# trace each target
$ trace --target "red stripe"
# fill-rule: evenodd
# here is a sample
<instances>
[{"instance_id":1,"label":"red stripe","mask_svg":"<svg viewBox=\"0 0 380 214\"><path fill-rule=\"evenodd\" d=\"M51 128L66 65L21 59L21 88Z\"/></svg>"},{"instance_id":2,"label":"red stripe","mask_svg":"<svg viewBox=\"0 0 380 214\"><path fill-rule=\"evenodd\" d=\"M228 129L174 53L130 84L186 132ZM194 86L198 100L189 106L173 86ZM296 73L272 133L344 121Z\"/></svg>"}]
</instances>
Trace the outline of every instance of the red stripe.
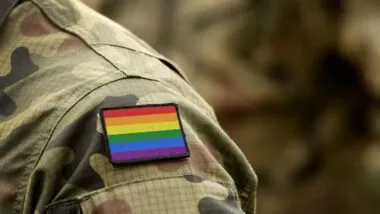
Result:
<instances>
[{"instance_id":1,"label":"red stripe","mask_svg":"<svg viewBox=\"0 0 380 214\"><path fill-rule=\"evenodd\" d=\"M124 109L115 109L102 111L105 118L119 117L130 116L134 116L147 115L160 114L173 113L177 112L175 106L154 106L150 107L135 107Z\"/></svg>"}]
</instances>

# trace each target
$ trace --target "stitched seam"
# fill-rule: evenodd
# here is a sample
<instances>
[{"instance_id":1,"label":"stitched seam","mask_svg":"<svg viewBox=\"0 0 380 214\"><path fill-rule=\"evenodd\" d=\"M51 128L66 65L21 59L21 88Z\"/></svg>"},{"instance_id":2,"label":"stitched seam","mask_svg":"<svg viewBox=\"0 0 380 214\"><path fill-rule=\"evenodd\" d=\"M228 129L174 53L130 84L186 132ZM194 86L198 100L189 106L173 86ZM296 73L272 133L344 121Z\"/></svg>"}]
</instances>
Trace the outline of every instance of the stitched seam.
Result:
<instances>
[{"instance_id":1,"label":"stitched seam","mask_svg":"<svg viewBox=\"0 0 380 214\"><path fill-rule=\"evenodd\" d=\"M135 78L144 79L150 81L152 81L158 83L168 90L167 94L168 93L170 92L184 98L191 98L192 104L194 101L196 105L198 108L200 103L203 107L205 105L200 102L192 97L187 96L187 95L184 91L180 90L176 90L174 89L164 82L163 81L151 78L144 75L129 75L127 79ZM212 112L208 110L211 107L211 111L212 109L212 107L211 106L207 106L208 104L206 103L207 109L203 109L204 116L211 121L215 123L216 121Z\"/></svg>"},{"instance_id":2,"label":"stitched seam","mask_svg":"<svg viewBox=\"0 0 380 214\"><path fill-rule=\"evenodd\" d=\"M82 195L77 198L73 198L61 201L56 202L52 204L48 205L48 207L60 205L65 204L69 204L77 201L80 203L82 203L90 199L93 195L100 194L101 194L108 191L113 190L118 187L122 186L135 184L158 180L162 180L175 179L183 178L183 175L179 175L175 176L170 176L153 178L147 179L143 179L131 181L128 181L112 185L98 190L87 193ZM209 180L206 180L202 182L204 182L209 181L207 182L217 183L223 185L224 187L231 188L236 188L232 185L227 183L221 182L217 182ZM183 174L186 175L196 175L194 174Z\"/></svg>"},{"instance_id":3,"label":"stitched seam","mask_svg":"<svg viewBox=\"0 0 380 214\"><path fill-rule=\"evenodd\" d=\"M151 57L155 59L162 60L172 65L175 70L173 71L182 78L186 83L190 85L190 83L187 77L183 71L177 66L179 65L175 65L175 63L168 59L164 57L157 55L151 54L148 52L144 52L128 47L120 45L115 44L103 43L95 43L97 44L92 44L90 45L94 47L99 46L108 46L117 48L121 48L129 51L138 53L146 56ZM173 70L174 69L168 68L171 70ZM164 66L168 67L167 65Z\"/></svg>"},{"instance_id":4,"label":"stitched seam","mask_svg":"<svg viewBox=\"0 0 380 214\"><path fill-rule=\"evenodd\" d=\"M73 36L79 39L91 50L96 54L101 57L113 67L125 76L128 76L126 72L120 68L110 60L102 54L95 49L94 48L91 44L84 39L77 33L64 27L54 16L58 16L63 17L59 15L61 14L53 14L49 13L49 10L45 10L43 6L40 5L37 1L33 0L30 1L44 14L46 19L52 23L50 24L52 24L60 30ZM77 26L82 30L87 32L89 31L79 25Z\"/></svg>"},{"instance_id":5,"label":"stitched seam","mask_svg":"<svg viewBox=\"0 0 380 214\"><path fill-rule=\"evenodd\" d=\"M55 19L55 15L59 16L59 14L51 14L44 10L44 7L34 0L30 1L45 15L46 19L50 21L56 27L64 32L69 34L81 40L88 48L101 57L107 62L114 68L121 73L122 73L123 77L118 78L99 85L90 90L78 99L65 111L63 113L58 120L54 127L49 131L50 133L46 139L45 143L40 148L37 143L33 148L33 152L28 158L28 164L26 165L26 169L20 179L20 184L18 187L18 192L20 193L28 188L28 183L26 182L30 177L30 173L34 171L41 159L44 152L56 130L59 125L63 119L79 102L85 98L90 94L96 90L111 83L127 79L135 78L136 77L153 81L158 82L165 86L169 91L176 92L162 82L158 80L144 77L140 76L129 76L125 71L121 69L110 60L99 52L91 45L77 33L67 29L61 25L59 21ZM16 213L18 209L19 210L23 211L26 197L27 191L23 195L19 195L20 199L15 201L16 206L14 210ZM78 26L83 30L88 31L81 26ZM149 56L151 55L143 52L139 52ZM150 56L156 59L158 57ZM102 78L101 75L97 80ZM34 160L35 156L37 158ZM139 51L133 50L137 52Z\"/></svg>"},{"instance_id":6,"label":"stitched seam","mask_svg":"<svg viewBox=\"0 0 380 214\"><path fill-rule=\"evenodd\" d=\"M52 130L50 132L49 136L46 141L44 145L41 149L38 155L38 157L35 161L35 165L34 166L30 171L30 172L34 171L38 164L43 154L50 142L57 128L60 124L64 117L74 108L75 108L78 103L84 99L89 95L98 89L102 88L104 86L111 84L115 82L121 81L129 79L133 79L137 77L122 77L122 78L115 79L102 84L90 90L82 96L74 103L65 111L64 111L62 115L58 120L56 124ZM23 195L22 204L24 204L25 197L26 195L26 191L24 197ZM25 179L28 179L28 173L22 177L25 177ZM139 79L143 79L145 78L138 77ZM22 190L22 188L20 185L19 189ZM34 150L38 150L38 148L34 148ZM102 78L102 76L101 75L98 79ZM31 163L27 165L32 165L32 163ZM23 208L22 206L21 211ZM34 161L29 161L32 162ZM25 182L20 182L23 183Z\"/></svg>"},{"instance_id":7,"label":"stitched seam","mask_svg":"<svg viewBox=\"0 0 380 214\"><path fill-rule=\"evenodd\" d=\"M86 93L81 97L71 106L65 111L64 111L62 115L58 120L55 126L51 130L49 135L42 147L39 149L37 144L33 147L33 151L38 154L33 154L29 155L28 160L29 163L27 164L26 168L30 168L30 170L25 170L25 172L21 177L21 181L19 186L18 187L18 191L21 192L25 187L28 188L28 182L24 182L30 178L30 173L34 171L42 157L42 156L54 133L56 129L60 123L70 110L74 108L80 101L86 97L91 93L97 89L109 84L115 82L119 80L125 79L125 77L117 79L109 81L98 86L92 89ZM27 191L25 191L25 193L22 197L21 201L16 200L16 202L14 203L21 202L22 206L21 206L20 210L23 211L23 205L25 202ZM36 157L37 155L37 157L34 162L33 160L35 156ZM98 79L102 78L102 76L100 76ZM16 207L15 209L15 213L17 211Z\"/></svg>"},{"instance_id":8,"label":"stitched seam","mask_svg":"<svg viewBox=\"0 0 380 214\"><path fill-rule=\"evenodd\" d=\"M179 90L178 91L173 89L173 88L169 86L165 83L159 80L151 79L149 80L153 80L159 83L167 89L168 91L178 95L181 97L185 98L189 98L189 95L188 97L185 92L185 94L181 94L184 93L183 91ZM213 114L207 110L203 109L204 111L203 110L204 115L209 121L216 122L214 118L213 120ZM192 102L190 103L197 102L194 104L198 104L195 106L199 107L200 102L198 100L191 98L190 96ZM181 92L183 92L182 93L178 93ZM204 104L201 105L204 106Z\"/></svg>"},{"instance_id":9,"label":"stitched seam","mask_svg":"<svg viewBox=\"0 0 380 214\"><path fill-rule=\"evenodd\" d=\"M128 75L127 72L119 67L99 51L95 49L95 46L100 46L105 45L107 46L123 48L132 52L140 53L151 57L156 59L163 60L172 65L176 71L175 71L185 82L189 84L187 77L183 73L177 66L172 63L167 59L158 55L156 56L152 54L145 52L140 51L127 47L119 45L113 44L92 43L83 38L80 34L72 30L67 29L60 21L56 19L56 16L60 17L64 19L65 17L58 13L50 12L50 10L44 10L44 6L35 0L31 0L41 11L49 20L53 24L57 27L64 32L68 33L78 38L86 44L90 49L109 63L119 71L123 73L124 75ZM75 25L81 30L85 32L89 32L87 29L80 25ZM48 7L48 5L45 6Z\"/></svg>"},{"instance_id":10,"label":"stitched seam","mask_svg":"<svg viewBox=\"0 0 380 214\"><path fill-rule=\"evenodd\" d=\"M50 204L45 207L45 212L52 208L59 206L64 206L78 203L80 201L73 199L68 199L70 200L66 200L59 203L54 203Z\"/></svg>"},{"instance_id":11,"label":"stitched seam","mask_svg":"<svg viewBox=\"0 0 380 214\"><path fill-rule=\"evenodd\" d=\"M158 56L156 56L152 54L145 52L141 51L128 47L116 44L104 43L92 43L94 44L89 45L94 47L97 46L109 46L119 48L125 49L129 51L134 52L141 54L157 59L159 59L167 61L165 58ZM87 31L86 29L82 28L82 29Z\"/></svg>"},{"instance_id":12,"label":"stitched seam","mask_svg":"<svg viewBox=\"0 0 380 214\"><path fill-rule=\"evenodd\" d=\"M54 127L50 132L49 136L46 141L44 145L41 149L37 159L36 158L35 164L31 171L35 170L44 152L51 141L54 134L57 128L60 124L63 119L70 111L78 105L78 103L84 99L90 94L104 86L120 81L128 80L133 79L141 79L149 81L159 82L168 89L166 85L159 81L158 80L146 78L138 76L132 76L134 77L128 76L130 77L123 77L109 81L98 86L90 90L82 96L76 100L74 104L73 104L62 114ZM148 181L170 179L183 178L183 175L192 175L196 174L187 174L185 173L182 175L161 177L152 178L146 179L137 179L133 181L128 181L116 184L94 191L88 193L83 195L77 196L81 198L69 199L60 202L56 202L52 204L47 205L50 209L52 206L56 206L62 204L68 204L73 203L76 201L80 201L81 203L89 199L93 195L102 193L106 191L114 189L120 186L133 184L136 183L140 183ZM225 185L230 188L236 188L234 184L218 181L206 180L214 183L221 183ZM34 150L38 150L37 145ZM25 194L23 197L23 202L25 199ZM28 178L27 175L26 173L25 177ZM102 76L98 78L99 80ZM32 163L29 164L32 165Z\"/></svg>"},{"instance_id":13,"label":"stitched seam","mask_svg":"<svg viewBox=\"0 0 380 214\"><path fill-rule=\"evenodd\" d=\"M243 210L249 214L250 213L255 213L256 208L255 203L256 191L253 191L248 198L246 202L246 205L245 205ZM251 207L254 207L254 210L253 211L248 209ZM252 205L254 206L251 206Z\"/></svg>"}]
</instances>

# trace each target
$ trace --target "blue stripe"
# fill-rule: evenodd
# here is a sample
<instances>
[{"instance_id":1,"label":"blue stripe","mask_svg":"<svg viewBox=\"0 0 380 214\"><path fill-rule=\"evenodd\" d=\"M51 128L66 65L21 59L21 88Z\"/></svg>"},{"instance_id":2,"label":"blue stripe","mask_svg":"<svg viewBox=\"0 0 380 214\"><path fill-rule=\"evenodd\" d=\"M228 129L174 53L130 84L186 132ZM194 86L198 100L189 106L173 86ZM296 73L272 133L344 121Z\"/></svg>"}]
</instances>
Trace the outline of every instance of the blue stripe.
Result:
<instances>
[{"instance_id":1,"label":"blue stripe","mask_svg":"<svg viewBox=\"0 0 380 214\"><path fill-rule=\"evenodd\" d=\"M141 150L157 149L161 148L178 147L185 146L184 141L182 137L178 137L180 138L172 138L155 140L141 141L137 142L133 142L119 143L109 144L111 153L122 152L132 151Z\"/></svg>"}]
</instances>

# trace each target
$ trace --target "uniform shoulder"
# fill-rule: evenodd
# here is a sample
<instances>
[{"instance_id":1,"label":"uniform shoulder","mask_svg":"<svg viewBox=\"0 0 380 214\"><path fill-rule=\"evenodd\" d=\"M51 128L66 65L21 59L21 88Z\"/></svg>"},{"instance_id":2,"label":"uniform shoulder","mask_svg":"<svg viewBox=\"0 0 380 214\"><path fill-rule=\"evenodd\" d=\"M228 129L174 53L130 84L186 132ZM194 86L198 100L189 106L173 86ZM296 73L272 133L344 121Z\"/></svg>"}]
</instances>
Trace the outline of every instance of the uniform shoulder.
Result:
<instances>
[{"instance_id":1,"label":"uniform shoulder","mask_svg":"<svg viewBox=\"0 0 380 214\"><path fill-rule=\"evenodd\" d=\"M160 54L146 43L125 28L103 16L95 11L89 8L79 1L75 0L31 0L43 11L52 22L62 29L79 37L94 50L122 70L125 65L125 58L131 54L130 52L139 55L143 55L155 58L167 65L174 71L184 78L186 78L182 71L172 62Z\"/></svg>"}]
</instances>

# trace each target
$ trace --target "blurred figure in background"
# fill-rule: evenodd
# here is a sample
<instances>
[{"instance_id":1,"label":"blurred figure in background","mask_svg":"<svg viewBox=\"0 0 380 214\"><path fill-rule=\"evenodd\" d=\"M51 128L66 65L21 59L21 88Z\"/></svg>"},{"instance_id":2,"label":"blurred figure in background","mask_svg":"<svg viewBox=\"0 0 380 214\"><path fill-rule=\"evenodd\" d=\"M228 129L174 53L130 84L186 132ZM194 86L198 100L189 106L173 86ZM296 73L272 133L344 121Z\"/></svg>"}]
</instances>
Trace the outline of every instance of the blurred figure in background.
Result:
<instances>
[{"instance_id":1,"label":"blurred figure in background","mask_svg":"<svg viewBox=\"0 0 380 214\"><path fill-rule=\"evenodd\" d=\"M380 41L377 37L379 25L380 4L374 0L316 0L310 1L294 0L290 1L270 0L160 0L118 1L85 0L96 9L130 29L183 67L198 90L215 108L222 124L246 154L259 176L258 213L268 214L337 213L380 213L380 179L379 110L380 76L377 71L380 53Z\"/></svg>"}]
</instances>

